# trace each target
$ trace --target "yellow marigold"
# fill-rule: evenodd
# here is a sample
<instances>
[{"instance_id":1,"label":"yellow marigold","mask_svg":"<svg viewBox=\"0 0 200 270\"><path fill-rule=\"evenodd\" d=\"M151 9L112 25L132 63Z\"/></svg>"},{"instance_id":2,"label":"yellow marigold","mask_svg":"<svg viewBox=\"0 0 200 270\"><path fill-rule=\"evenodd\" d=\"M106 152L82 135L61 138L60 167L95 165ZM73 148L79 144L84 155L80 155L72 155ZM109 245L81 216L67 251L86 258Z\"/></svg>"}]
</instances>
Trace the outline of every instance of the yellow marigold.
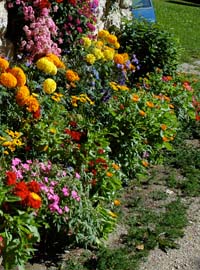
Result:
<instances>
[{"instance_id":1,"label":"yellow marigold","mask_svg":"<svg viewBox=\"0 0 200 270\"><path fill-rule=\"evenodd\" d=\"M97 60L104 58L104 56L102 52L99 48L94 48L93 51L93 53Z\"/></svg>"},{"instance_id":2,"label":"yellow marigold","mask_svg":"<svg viewBox=\"0 0 200 270\"><path fill-rule=\"evenodd\" d=\"M89 48L91 45L91 39L87 37L83 37L82 39L83 41L83 45L85 48Z\"/></svg>"},{"instance_id":3,"label":"yellow marigold","mask_svg":"<svg viewBox=\"0 0 200 270\"><path fill-rule=\"evenodd\" d=\"M153 102L147 101L146 104L148 107L153 108L154 106Z\"/></svg>"},{"instance_id":4,"label":"yellow marigold","mask_svg":"<svg viewBox=\"0 0 200 270\"><path fill-rule=\"evenodd\" d=\"M27 110L30 112L34 112L38 111L39 107L39 103L38 101L34 96L30 95L31 96L27 97L26 102Z\"/></svg>"},{"instance_id":5,"label":"yellow marigold","mask_svg":"<svg viewBox=\"0 0 200 270\"><path fill-rule=\"evenodd\" d=\"M104 44L103 41L97 41L95 44L96 47L100 49L102 48Z\"/></svg>"},{"instance_id":6,"label":"yellow marigold","mask_svg":"<svg viewBox=\"0 0 200 270\"><path fill-rule=\"evenodd\" d=\"M9 72L17 79L17 86L20 87L25 85L26 83L26 76L23 70L19 67L14 67L10 69L9 68Z\"/></svg>"},{"instance_id":7,"label":"yellow marigold","mask_svg":"<svg viewBox=\"0 0 200 270\"><path fill-rule=\"evenodd\" d=\"M115 51L110 49L106 49L105 51L104 49L103 56L104 54L104 59L108 61L113 60L115 53Z\"/></svg>"},{"instance_id":8,"label":"yellow marigold","mask_svg":"<svg viewBox=\"0 0 200 270\"><path fill-rule=\"evenodd\" d=\"M0 58L0 72L5 72L8 67L9 67L9 62L5 59L1 57Z\"/></svg>"},{"instance_id":9,"label":"yellow marigold","mask_svg":"<svg viewBox=\"0 0 200 270\"><path fill-rule=\"evenodd\" d=\"M119 42L115 42L115 43L114 45L115 49L119 49L120 47L120 46Z\"/></svg>"},{"instance_id":10,"label":"yellow marigold","mask_svg":"<svg viewBox=\"0 0 200 270\"><path fill-rule=\"evenodd\" d=\"M93 65L96 60L96 58L94 54L87 54L86 57L86 62L92 65L92 63Z\"/></svg>"},{"instance_id":11,"label":"yellow marigold","mask_svg":"<svg viewBox=\"0 0 200 270\"><path fill-rule=\"evenodd\" d=\"M167 125L163 124L160 125L162 126L160 126L163 131L165 131L167 129Z\"/></svg>"},{"instance_id":12,"label":"yellow marigold","mask_svg":"<svg viewBox=\"0 0 200 270\"><path fill-rule=\"evenodd\" d=\"M146 113L142 110L140 110L139 113L141 116L146 116Z\"/></svg>"},{"instance_id":13,"label":"yellow marigold","mask_svg":"<svg viewBox=\"0 0 200 270\"><path fill-rule=\"evenodd\" d=\"M0 83L4 86L8 88L12 88L16 87L17 83L17 80L11 73L7 72L3 72L0 76Z\"/></svg>"},{"instance_id":14,"label":"yellow marigold","mask_svg":"<svg viewBox=\"0 0 200 270\"><path fill-rule=\"evenodd\" d=\"M115 54L114 58L114 62L117 64L122 64L120 65L124 64L124 58L122 54Z\"/></svg>"},{"instance_id":15,"label":"yellow marigold","mask_svg":"<svg viewBox=\"0 0 200 270\"><path fill-rule=\"evenodd\" d=\"M100 30L98 33L98 38L105 38L109 35L111 34L106 30L102 29L104 30Z\"/></svg>"},{"instance_id":16,"label":"yellow marigold","mask_svg":"<svg viewBox=\"0 0 200 270\"><path fill-rule=\"evenodd\" d=\"M67 80L71 82L77 81L81 80L80 79L78 75L75 71L69 69L69 70L66 71L66 76Z\"/></svg>"},{"instance_id":17,"label":"yellow marigold","mask_svg":"<svg viewBox=\"0 0 200 270\"><path fill-rule=\"evenodd\" d=\"M132 100L135 102L138 102L139 100L139 96L137 94L133 94L132 96Z\"/></svg>"},{"instance_id":18,"label":"yellow marigold","mask_svg":"<svg viewBox=\"0 0 200 270\"><path fill-rule=\"evenodd\" d=\"M43 57L41 58L38 60L37 60L36 64L37 68L47 74L52 75L56 75L57 73L57 68L53 62L49 61L47 57Z\"/></svg>"},{"instance_id":19,"label":"yellow marigold","mask_svg":"<svg viewBox=\"0 0 200 270\"><path fill-rule=\"evenodd\" d=\"M117 37L114 35L110 34L107 36L106 37L107 42L114 45L117 41Z\"/></svg>"},{"instance_id":20,"label":"yellow marigold","mask_svg":"<svg viewBox=\"0 0 200 270\"><path fill-rule=\"evenodd\" d=\"M56 82L52 79L50 78L46 79L43 83L43 89L46 94L51 94L56 91L57 86Z\"/></svg>"},{"instance_id":21,"label":"yellow marigold","mask_svg":"<svg viewBox=\"0 0 200 270\"><path fill-rule=\"evenodd\" d=\"M54 63L54 65L58 68L65 68L65 64L62 62L58 56L52 53L50 53L46 55L47 59Z\"/></svg>"},{"instance_id":22,"label":"yellow marigold","mask_svg":"<svg viewBox=\"0 0 200 270\"><path fill-rule=\"evenodd\" d=\"M30 92L27 86L22 86L17 90L16 94L15 99L16 97L16 101L19 106L23 106L26 104L26 100L29 96L30 94Z\"/></svg>"},{"instance_id":23,"label":"yellow marigold","mask_svg":"<svg viewBox=\"0 0 200 270\"><path fill-rule=\"evenodd\" d=\"M169 104L169 107L172 109L174 109L174 105L173 104Z\"/></svg>"},{"instance_id":24,"label":"yellow marigold","mask_svg":"<svg viewBox=\"0 0 200 270\"><path fill-rule=\"evenodd\" d=\"M124 63L129 60L129 55L127 53L123 53L122 55L124 60Z\"/></svg>"}]
</instances>

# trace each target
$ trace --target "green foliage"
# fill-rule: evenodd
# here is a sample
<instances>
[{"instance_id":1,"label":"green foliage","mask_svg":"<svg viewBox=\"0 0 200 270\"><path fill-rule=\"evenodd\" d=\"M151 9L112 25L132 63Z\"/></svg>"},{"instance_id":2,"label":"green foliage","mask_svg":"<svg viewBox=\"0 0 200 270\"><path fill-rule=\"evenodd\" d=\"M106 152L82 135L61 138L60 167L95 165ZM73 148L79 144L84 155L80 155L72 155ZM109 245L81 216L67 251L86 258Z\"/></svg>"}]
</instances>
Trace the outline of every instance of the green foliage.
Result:
<instances>
[{"instance_id":1,"label":"green foliage","mask_svg":"<svg viewBox=\"0 0 200 270\"><path fill-rule=\"evenodd\" d=\"M19 204L19 197L15 196L11 191L11 187L7 187L3 185L3 181L1 178L0 193L0 230L1 246L0 250L3 258L3 265L5 270L8 270L17 265L21 266L22 270L25 262L32 257L35 251L34 245L40 241L40 236L38 230L38 225L35 220L35 213L30 209L20 209Z\"/></svg>"},{"instance_id":2,"label":"green foliage","mask_svg":"<svg viewBox=\"0 0 200 270\"><path fill-rule=\"evenodd\" d=\"M165 29L162 28L159 24L153 23L148 23L147 21L129 20L123 20L119 30L115 31L121 45L120 50L128 52L131 55L135 54L138 58L140 69L135 72L136 77L142 76L158 68L162 69L164 73L168 75L173 74L176 70L180 54L180 48L179 43L176 38Z\"/></svg>"}]
</instances>

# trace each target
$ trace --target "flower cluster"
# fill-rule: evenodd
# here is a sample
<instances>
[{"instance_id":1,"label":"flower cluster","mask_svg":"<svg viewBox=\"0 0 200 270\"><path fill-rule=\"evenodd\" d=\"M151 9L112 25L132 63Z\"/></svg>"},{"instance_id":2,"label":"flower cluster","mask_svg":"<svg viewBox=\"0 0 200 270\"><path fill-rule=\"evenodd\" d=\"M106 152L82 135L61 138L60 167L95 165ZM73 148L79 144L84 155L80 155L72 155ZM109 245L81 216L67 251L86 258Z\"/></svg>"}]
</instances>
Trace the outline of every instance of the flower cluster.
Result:
<instances>
[{"instance_id":1,"label":"flower cluster","mask_svg":"<svg viewBox=\"0 0 200 270\"><path fill-rule=\"evenodd\" d=\"M12 188L11 192L15 195L20 198L20 202L22 206L29 207L36 209L40 208L42 203L42 200L40 196L39 197L40 188L39 184L34 180L30 180L32 181L26 183L23 179L21 174L19 178L19 174L17 175L15 166L13 165L13 170L11 171L7 171L6 174L6 183L8 186L12 186ZM27 164L23 164L24 168L27 168L25 167L29 165ZM13 163L16 161L14 159Z\"/></svg>"},{"instance_id":2,"label":"flower cluster","mask_svg":"<svg viewBox=\"0 0 200 270\"><path fill-rule=\"evenodd\" d=\"M13 88L21 86L24 86L26 83L26 77L23 70L19 67L17 67L9 68L10 63L5 59L1 57L0 58L0 83L4 86L8 88Z\"/></svg>"},{"instance_id":3,"label":"flower cluster","mask_svg":"<svg viewBox=\"0 0 200 270\"><path fill-rule=\"evenodd\" d=\"M8 150L12 152L14 152L16 149L16 147L19 147L23 145L23 143L20 137L22 136L22 133L15 131L9 130L4 131L6 132L5 136L0 136L0 143L3 147L4 149L3 153L8 155L9 154Z\"/></svg>"},{"instance_id":4,"label":"flower cluster","mask_svg":"<svg viewBox=\"0 0 200 270\"><path fill-rule=\"evenodd\" d=\"M32 61L40 57L49 53L53 53L57 55L61 55L61 49L71 48L71 44L79 40L82 33L87 34L95 32L96 15L98 4L97 0L92 1L88 0L58 1L50 1L46 0L40 1L36 0L32 1L25 1L23 0L19 1L7 0L7 9L14 23L8 22L15 26L15 36L14 41L18 47L19 53L24 57ZM10 36L13 40L13 34L11 30ZM17 20L13 18L13 15L16 19L16 14L18 15Z\"/></svg>"}]
</instances>

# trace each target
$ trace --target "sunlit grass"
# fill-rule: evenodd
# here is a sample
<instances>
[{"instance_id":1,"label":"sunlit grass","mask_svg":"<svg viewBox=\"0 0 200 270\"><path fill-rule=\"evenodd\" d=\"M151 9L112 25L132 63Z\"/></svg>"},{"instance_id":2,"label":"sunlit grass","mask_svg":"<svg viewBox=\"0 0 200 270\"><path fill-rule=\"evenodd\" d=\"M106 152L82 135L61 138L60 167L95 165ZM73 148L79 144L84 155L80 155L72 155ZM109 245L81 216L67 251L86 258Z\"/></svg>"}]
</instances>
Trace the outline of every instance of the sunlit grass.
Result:
<instances>
[{"instance_id":1,"label":"sunlit grass","mask_svg":"<svg viewBox=\"0 0 200 270\"><path fill-rule=\"evenodd\" d=\"M153 0L156 16L157 22L163 26L175 35L179 39L182 46L184 50L181 57L181 62L191 62L197 59L200 59L200 5L195 1L187 1L179 0L175 1L159 0Z\"/></svg>"}]
</instances>

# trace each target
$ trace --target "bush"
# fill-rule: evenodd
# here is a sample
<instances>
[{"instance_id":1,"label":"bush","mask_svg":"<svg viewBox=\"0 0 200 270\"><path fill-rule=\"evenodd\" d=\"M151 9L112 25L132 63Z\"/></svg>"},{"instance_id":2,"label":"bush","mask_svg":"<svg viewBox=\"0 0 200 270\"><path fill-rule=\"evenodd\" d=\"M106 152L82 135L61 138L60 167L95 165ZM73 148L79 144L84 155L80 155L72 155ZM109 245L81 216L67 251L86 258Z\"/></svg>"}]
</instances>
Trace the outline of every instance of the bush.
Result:
<instances>
[{"instance_id":1,"label":"bush","mask_svg":"<svg viewBox=\"0 0 200 270\"><path fill-rule=\"evenodd\" d=\"M171 34L166 30L162 29L160 25L152 23L146 21L130 20L124 20L121 24L120 30L114 30L118 38L120 45L121 45L119 51L126 51L130 55L135 54L139 61L140 69L135 71L138 78L140 76L152 71L157 67L163 70L164 74L172 74L176 69L179 59L180 53L180 49L178 40Z\"/></svg>"}]
</instances>

